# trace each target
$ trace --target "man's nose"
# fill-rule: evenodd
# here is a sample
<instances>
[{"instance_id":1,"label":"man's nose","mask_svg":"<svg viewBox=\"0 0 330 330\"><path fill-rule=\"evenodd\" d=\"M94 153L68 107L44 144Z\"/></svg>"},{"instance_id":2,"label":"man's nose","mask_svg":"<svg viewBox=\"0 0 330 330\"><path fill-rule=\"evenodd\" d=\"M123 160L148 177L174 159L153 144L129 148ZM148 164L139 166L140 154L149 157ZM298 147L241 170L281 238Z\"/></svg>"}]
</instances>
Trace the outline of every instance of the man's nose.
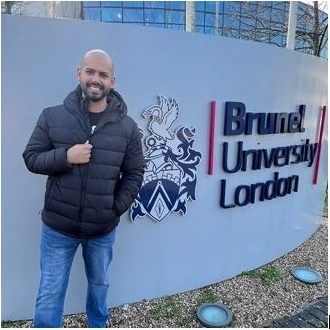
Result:
<instances>
[{"instance_id":1,"label":"man's nose","mask_svg":"<svg viewBox=\"0 0 330 330\"><path fill-rule=\"evenodd\" d=\"M100 78L98 74L99 73L94 73L92 77L92 82L97 83L99 83L100 79L98 78Z\"/></svg>"}]
</instances>

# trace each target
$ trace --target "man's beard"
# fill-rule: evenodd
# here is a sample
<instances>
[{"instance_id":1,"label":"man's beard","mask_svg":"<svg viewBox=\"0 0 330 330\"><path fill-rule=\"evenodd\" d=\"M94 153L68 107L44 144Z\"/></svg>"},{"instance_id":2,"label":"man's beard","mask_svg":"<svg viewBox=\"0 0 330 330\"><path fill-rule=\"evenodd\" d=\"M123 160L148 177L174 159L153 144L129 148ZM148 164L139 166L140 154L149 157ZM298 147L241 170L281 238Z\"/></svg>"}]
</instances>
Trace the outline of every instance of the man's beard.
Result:
<instances>
[{"instance_id":1,"label":"man's beard","mask_svg":"<svg viewBox=\"0 0 330 330\"><path fill-rule=\"evenodd\" d=\"M97 86L101 89L98 91L91 91L93 90L89 89L89 86L81 86L82 90L88 101L97 102L107 97L109 90L106 90L100 86Z\"/></svg>"}]
</instances>

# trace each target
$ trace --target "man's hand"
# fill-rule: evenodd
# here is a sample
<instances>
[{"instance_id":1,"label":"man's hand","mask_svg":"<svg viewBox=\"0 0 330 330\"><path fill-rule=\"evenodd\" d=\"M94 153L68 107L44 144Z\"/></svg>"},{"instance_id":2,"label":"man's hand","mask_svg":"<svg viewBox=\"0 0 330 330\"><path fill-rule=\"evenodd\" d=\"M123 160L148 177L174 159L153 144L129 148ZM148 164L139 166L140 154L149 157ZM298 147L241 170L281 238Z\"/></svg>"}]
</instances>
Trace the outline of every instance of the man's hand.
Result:
<instances>
[{"instance_id":1,"label":"man's hand","mask_svg":"<svg viewBox=\"0 0 330 330\"><path fill-rule=\"evenodd\" d=\"M90 144L88 140L83 144L77 144L67 150L67 159L70 164L84 164L89 162L90 161L92 145Z\"/></svg>"}]
</instances>

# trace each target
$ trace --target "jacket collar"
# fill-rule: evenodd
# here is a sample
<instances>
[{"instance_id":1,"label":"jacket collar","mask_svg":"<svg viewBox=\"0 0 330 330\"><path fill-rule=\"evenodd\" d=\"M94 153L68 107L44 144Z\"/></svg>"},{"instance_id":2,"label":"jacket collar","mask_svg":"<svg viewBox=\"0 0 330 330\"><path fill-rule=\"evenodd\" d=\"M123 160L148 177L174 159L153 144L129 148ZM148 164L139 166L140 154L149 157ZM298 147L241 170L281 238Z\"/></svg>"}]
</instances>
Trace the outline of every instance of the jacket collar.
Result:
<instances>
[{"instance_id":1,"label":"jacket collar","mask_svg":"<svg viewBox=\"0 0 330 330\"><path fill-rule=\"evenodd\" d=\"M101 118L100 123L101 124L108 122L117 122L121 120L127 113L127 107L125 102L120 94L112 88L109 92L107 98L108 106ZM84 121L84 118L87 111L87 107L86 100L83 95L80 84L76 89L68 94L64 101L64 105L70 112L75 114L78 118Z\"/></svg>"}]
</instances>

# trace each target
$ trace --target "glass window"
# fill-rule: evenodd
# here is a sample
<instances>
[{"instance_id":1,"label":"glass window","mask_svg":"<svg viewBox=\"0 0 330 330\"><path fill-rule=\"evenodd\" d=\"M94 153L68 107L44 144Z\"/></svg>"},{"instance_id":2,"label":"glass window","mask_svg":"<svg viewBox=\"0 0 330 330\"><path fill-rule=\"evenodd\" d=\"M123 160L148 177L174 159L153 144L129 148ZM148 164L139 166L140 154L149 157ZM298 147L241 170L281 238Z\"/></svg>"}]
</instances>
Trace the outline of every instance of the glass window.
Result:
<instances>
[{"instance_id":1,"label":"glass window","mask_svg":"<svg viewBox=\"0 0 330 330\"><path fill-rule=\"evenodd\" d=\"M143 8L143 1L123 1L123 7L126 8Z\"/></svg>"},{"instance_id":2,"label":"glass window","mask_svg":"<svg viewBox=\"0 0 330 330\"><path fill-rule=\"evenodd\" d=\"M100 8L84 8L84 16L86 20L95 20L100 21L101 19Z\"/></svg>"},{"instance_id":3,"label":"glass window","mask_svg":"<svg viewBox=\"0 0 330 330\"><path fill-rule=\"evenodd\" d=\"M100 7L100 2L98 1L85 1L83 2L84 6L85 7Z\"/></svg>"},{"instance_id":4,"label":"glass window","mask_svg":"<svg viewBox=\"0 0 330 330\"><path fill-rule=\"evenodd\" d=\"M269 21L271 18L272 11L271 8L267 7L259 7L258 10L258 15L257 13L258 18L262 18L261 19Z\"/></svg>"},{"instance_id":5,"label":"glass window","mask_svg":"<svg viewBox=\"0 0 330 330\"><path fill-rule=\"evenodd\" d=\"M204 1L195 1L195 10L198 11L204 11L205 3Z\"/></svg>"},{"instance_id":6,"label":"glass window","mask_svg":"<svg viewBox=\"0 0 330 330\"><path fill-rule=\"evenodd\" d=\"M208 26L213 26L214 28L215 24L215 14L205 14L205 25Z\"/></svg>"},{"instance_id":7,"label":"glass window","mask_svg":"<svg viewBox=\"0 0 330 330\"><path fill-rule=\"evenodd\" d=\"M241 6L241 14L244 15L248 16L252 16L251 14L255 12L256 10L256 6L252 6L251 2L243 2Z\"/></svg>"},{"instance_id":8,"label":"glass window","mask_svg":"<svg viewBox=\"0 0 330 330\"><path fill-rule=\"evenodd\" d=\"M124 8L123 13L123 21L126 22L143 22L143 10L135 9L128 9Z\"/></svg>"},{"instance_id":9,"label":"glass window","mask_svg":"<svg viewBox=\"0 0 330 330\"><path fill-rule=\"evenodd\" d=\"M204 26L195 26L195 32L198 33L204 33Z\"/></svg>"},{"instance_id":10,"label":"glass window","mask_svg":"<svg viewBox=\"0 0 330 330\"><path fill-rule=\"evenodd\" d=\"M184 24L185 20L185 12L177 11L166 11L166 23L175 24Z\"/></svg>"},{"instance_id":11,"label":"glass window","mask_svg":"<svg viewBox=\"0 0 330 330\"><path fill-rule=\"evenodd\" d=\"M286 2L278 1L274 1L272 2L273 6L273 9L276 9L283 10L283 11L288 9L287 6Z\"/></svg>"},{"instance_id":12,"label":"glass window","mask_svg":"<svg viewBox=\"0 0 330 330\"><path fill-rule=\"evenodd\" d=\"M285 45L285 39L283 35L277 35L275 36L270 38L269 42L277 45L282 47L283 46Z\"/></svg>"},{"instance_id":13,"label":"glass window","mask_svg":"<svg viewBox=\"0 0 330 330\"><path fill-rule=\"evenodd\" d=\"M178 9L185 10L186 6L186 2L184 1L165 1L165 8L168 9Z\"/></svg>"},{"instance_id":14,"label":"glass window","mask_svg":"<svg viewBox=\"0 0 330 330\"><path fill-rule=\"evenodd\" d=\"M226 4L226 8L227 14L230 14L230 12L236 12L240 13L241 11L241 4L240 2L232 1L231 1Z\"/></svg>"},{"instance_id":15,"label":"glass window","mask_svg":"<svg viewBox=\"0 0 330 330\"><path fill-rule=\"evenodd\" d=\"M164 14L165 14L164 10L160 9L146 9L145 12L145 22L152 23L164 23Z\"/></svg>"},{"instance_id":16,"label":"glass window","mask_svg":"<svg viewBox=\"0 0 330 330\"><path fill-rule=\"evenodd\" d=\"M176 24L168 24L166 27L169 29L175 30L179 30L183 31L185 30L185 26L183 23L182 25Z\"/></svg>"},{"instance_id":17,"label":"glass window","mask_svg":"<svg viewBox=\"0 0 330 330\"><path fill-rule=\"evenodd\" d=\"M164 24L149 23L145 23L145 26L156 27L160 28L164 28Z\"/></svg>"},{"instance_id":18,"label":"glass window","mask_svg":"<svg viewBox=\"0 0 330 330\"><path fill-rule=\"evenodd\" d=\"M164 1L144 1L144 7L147 8L164 8Z\"/></svg>"},{"instance_id":19,"label":"glass window","mask_svg":"<svg viewBox=\"0 0 330 330\"><path fill-rule=\"evenodd\" d=\"M120 8L103 8L102 11L102 21L113 22L122 22L122 9Z\"/></svg>"},{"instance_id":20,"label":"glass window","mask_svg":"<svg viewBox=\"0 0 330 330\"><path fill-rule=\"evenodd\" d=\"M195 17L195 25L204 25L204 13L202 12L196 12Z\"/></svg>"},{"instance_id":21,"label":"glass window","mask_svg":"<svg viewBox=\"0 0 330 330\"><path fill-rule=\"evenodd\" d=\"M283 23L275 22L271 22L271 30L277 31L281 31L286 32L287 28L286 27Z\"/></svg>"},{"instance_id":22,"label":"glass window","mask_svg":"<svg viewBox=\"0 0 330 330\"><path fill-rule=\"evenodd\" d=\"M272 22L273 21L280 22L284 22L285 18L285 12L281 10L279 10L273 9L271 15Z\"/></svg>"},{"instance_id":23,"label":"glass window","mask_svg":"<svg viewBox=\"0 0 330 330\"><path fill-rule=\"evenodd\" d=\"M206 1L205 4L205 11L208 12L215 12L216 8L216 2L214 1Z\"/></svg>"},{"instance_id":24,"label":"glass window","mask_svg":"<svg viewBox=\"0 0 330 330\"><path fill-rule=\"evenodd\" d=\"M328 48L326 44L325 48L324 46L320 53L320 56L323 58L328 59Z\"/></svg>"},{"instance_id":25,"label":"glass window","mask_svg":"<svg viewBox=\"0 0 330 330\"><path fill-rule=\"evenodd\" d=\"M102 1L101 4L102 7L122 7L122 1ZM98 3L100 3L99 1Z\"/></svg>"},{"instance_id":26,"label":"glass window","mask_svg":"<svg viewBox=\"0 0 330 330\"><path fill-rule=\"evenodd\" d=\"M240 26L240 23L239 16L233 15L224 15L224 24L223 22L224 27L237 28L237 30Z\"/></svg>"},{"instance_id":27,"label":"glass window","mask_svg":"<svg viewBox=\"0 0 330 330\"><path fill-rule=\"evenodd\" d=\"M165 1L165 8L168 9L178 9L185 10L185 1Z\"/></svg>"},{"instance_id":28,"label":"glass window","mask_svg":"<svg viewBox=\"0 0 330 330\"><path fill-rule=\"evenodd\" d=\"M249 18L251 17L246 17L242 16L240 19L241 24L241 28L244 29L248 30L255 26L255 19Z\"/></svg>"},{"instance_id":29,"label":"glass window","mask_svg":"<svg viewBox=\"0 0 330 330\"><path fill-rule=\"evenodd\" d=\"M215 28L213 27L209 27L205 26L205 33L208 34L215 34L216 32Z\"/></svg>"}]
</instances>

